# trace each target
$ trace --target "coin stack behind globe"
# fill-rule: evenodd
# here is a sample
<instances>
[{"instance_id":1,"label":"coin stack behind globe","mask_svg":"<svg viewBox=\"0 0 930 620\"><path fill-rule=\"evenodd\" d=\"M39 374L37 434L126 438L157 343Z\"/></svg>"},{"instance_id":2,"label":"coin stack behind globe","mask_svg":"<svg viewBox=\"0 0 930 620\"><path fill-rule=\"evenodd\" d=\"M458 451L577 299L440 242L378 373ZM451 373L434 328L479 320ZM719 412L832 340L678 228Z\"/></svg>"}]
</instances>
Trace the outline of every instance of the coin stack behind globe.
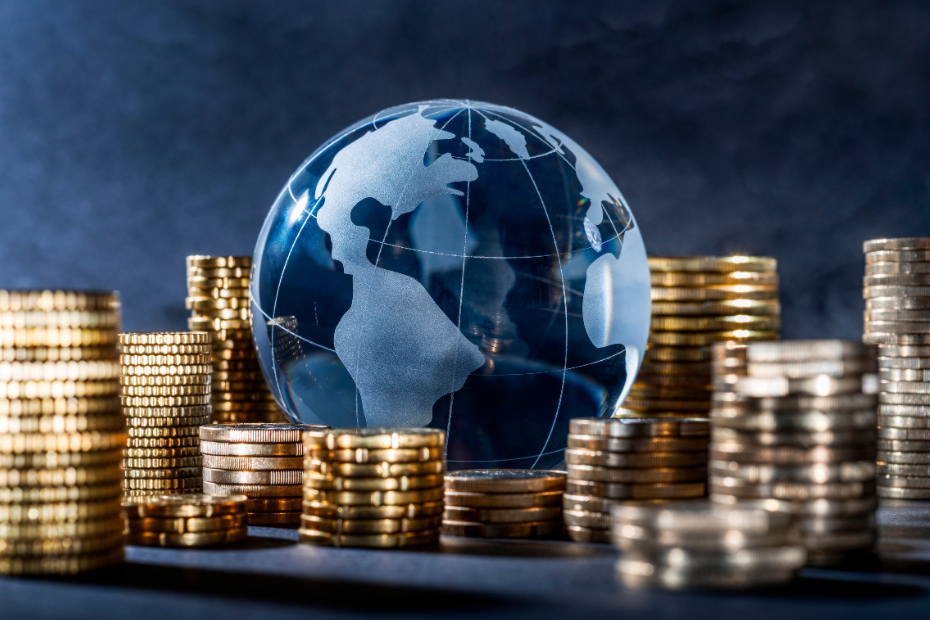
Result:
<instances>
[{"instance_id":1,"label":"coin stack behind globe","mask_svg":"<svg viewBox=\"0 0 930 620\"><path fill-rule=\"evenodd\" d=\"M445 433L436 429L366 428L305 431L303 437L305 459L303 507L299 540L312 545L347 547L397 548L436 544L439 539L443 507L443 485Z\"/></svg>"},{"instance_id":2,"label":"coin stack behind globe","mask_svg":"<svg viewBox=\"0 0 930 620\"><path fill-rule=\"evenodd\" d=\"M777 512L754 508L723 507L701 502L654 504L632 502L612 507L611 536L614 543L623 553L617 564L617 576L624 585L631 587L653 587L671 589L742 589L776 585L790 581L806 559L805 548L797 544L791 512Z\"/></svg>"},{"instance_id":3,"label":"coin stack behind globe","mask_svg":"<svg viewBox=\"0 0 930 620\"><path fill-rule=\"evenodd\" d=\"M566 457L568 476L566 493L564 497L564 517L569 538L577 542L609 543L610 510L613 505L629 500L665 500L703 497L706 492L709 424L706 418L683 419L651 418L577 418L571 420Z\"/></svg>"},{"instance_id":4,"label":"coin stack behind globe","mask_svg":"<svg viewBox=\"0 0 930 620\"><path fill-rule=\"evenodd\" d=\"M287 422L286 417L274 400L262 374L258 361L252 334L249 292L251 257L237 256L195 256L187 256L187 272L188 296L186 303L192 314L187 324L192 331L206 331L212 335L213 375L212 388L213 422Z\"/></svg>"},{"instance_id":5,"label":"coin stack behind globe","mask_svg":"<svg viewBox=\"0 0 930 620\"><path fill-rule=\"evenodd\" d=\"M445 476L445 506L442 528L443 535L485 538L549 538L563 535L562 509L561 504L566 484L566 474L558 471L517 469L496 469L492 470L466 470L450 473Z\"/></svg>"},{"instance_id":6,"label":"coin stack behind globe","mask_svg":"<svg viewBox=\"0 0 930 620\"><path fill-rule=\"evenodd\" d=\"M71 574L118 563L123 559L122 518L120 513L121 451L126 443L126 430L120 410L118 337L121 309L117 293L57 291L0 291L0 574Z\"/></svg>"},{"instance_id":7,"label":"coin stack behind globe","mask_svg":"<svg viewBox=\"0 0 930 620\"><path fill-rule=\"evenodd\" d=\"M719 361L711 420L710 473L711 499L731 506L766 500L797 513L802 539L812 564L830 564L855 556L872 548L876 536L875 523L876 493L875 489L876 347L858 342L831 340L716 345L715 354Z\"/></svg>"},{"instance_id":8,"label":"coin stack behind globe","mask_svg":"<svg viewBox=\"0 0 930 620\"><path fill-rule=\"evenodd\" d=\"M865 258L864 296L866 301L864 342L878 345L880 384L879 388L878 445L878 496L888 498L930 500L930 237L869 240L864 244Z\"/></svg>"},{"instance_id":9,"label":"coin stack behind globe","mask_svg":"<svg viewBox=\"0 0 930 620\"><path fill-rule=\"evenodd\" d=\"M203 332L168 332L164 333L120 333L122 374L120 378L123 410L128 428L129 438L123 461L124 475L124 497L130 498L170 494L200 492L202 463L198 447L199 426L210 421L210 366L211 352L210 335Z\"/></svg>"},{"instance_id":10,"label":"coin stack behind globe","mask_svg":"<svg viewBox=\"0 0 930 620\"><path fill-rule=\"evenodd\" d=\"M649 262L652 281L652 318L649 342L637 380L618 415L625 417L707 417L710 408L711 384L710 345L715 342L777 339L780 327L777 264L774 258L741 256L720 257L696 256L692 257L650 257Z\"/></svg>"},{"instance_id":11,"label":"coin stack behind globe","mask_svg":"<svg viewBox=\"0 0 930 620\"><path fill-rule=\"evenodd\" d=\"M277 364L283 368L287 368L290 363L300 360L303 356L303 351L299 340L297 336L298 324L296 317L291 316L277 318L267 321L270 339Z\"/></svg>"},{"instance_id":12,"label":"coin stack behind globe","mask_svg":"<svg viewBox=\"0 0 930 620\"><path fill-rule=\"evenodd\" d=\"M201 547L242 541L247 535L246 496L236 495L219 497L197 493L134 499L123 503L127 516L126 543L132 545L170 547Z\"/></svg>"}]
</instances>

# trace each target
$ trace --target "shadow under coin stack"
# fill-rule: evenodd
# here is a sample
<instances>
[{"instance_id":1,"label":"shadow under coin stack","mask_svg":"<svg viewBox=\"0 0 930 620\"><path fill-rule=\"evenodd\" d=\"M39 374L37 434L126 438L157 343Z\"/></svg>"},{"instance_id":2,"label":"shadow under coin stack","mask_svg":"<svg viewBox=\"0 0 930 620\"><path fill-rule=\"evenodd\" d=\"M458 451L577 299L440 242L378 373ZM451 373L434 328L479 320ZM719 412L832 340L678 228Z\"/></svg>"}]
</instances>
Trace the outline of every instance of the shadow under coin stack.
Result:
<instances>
[{"instance_id":1,"label":"shadow under coin stack","mask_svg":"<svg viewBox=\"0 0 930 620\"><path fill-rule=\"evenodd\" d=\"M442 530L444 535L483 538L504 538L517 539L562 537L563 531L561 500L565 491L566 475L559 471L516 469L498 469L494 470L464 470L447 474L445 478L445 492L446 506L443 518Z\"/></svg>"},{"instance_id":2,"label":"shadow under coin stack","mask_svg":"<svg viewBox=\"0 0 930 620\"><path fill-rule=\"evenodd\" d=\"M275 402L262 374L258 361L252 334L249 289L252 258L243 256L195 256L187 256L188 308L193 312L188 324L191 331L206 331L212 335L213 374L212 380L213 423L286 422L287 418Z\"/></svg>"},{"instance_id":3,"label":"shadow under coin stack","mask_svg":"<svg viewBox=\"0 0 930 620\"><path fill-rule=\"evenodd\" d=\"M197 493L146 498L123 502L127 515L127 544L145 546L176 547L200 547L237 542L245 539L247 535L246 497L239 495L218 497Z\"/></svg>"},{"instance_id":4,"label":"shadow under coin stack","mask_svg":"<svg viewBox=\"0 0 930 620\"><path fill-rule=\"evenodd\" d=\"M120 317L119 297L114 293L90 293L59 291L0 291L0 574L73 574L120 562L123 558L122 520L120 507L121 451L127 441L119 402L119 353L117 348Z\"/></svg>"},{"instance_id":5,"label":"shadow under coin stack","mask_svg":"<svg viewBox=\"0 0 930 620\"><path fill-rule=\"evenodd\" d=\"M712 414L712 442L710 448L711 500L731 506L758 504L792 511L797 515L801 538L812 564L823 565L836 563L871 549L876 539L875 511L877 503L875 486L876 352L873 346L851 341L817 340L717 345L714 352L720 364Z\"/></svg>"},{"instance_id":6,"label":"shadow under coin stack","mask_svg":"<svg viewBox=\"0 0 930 620\"><path fill-rule=\"evenodd\" d=\"M129 438L123 461L125 498L184 493L200 492L202 487L202 465L198 445L199 426L210 421L210 337L207 333L167 332L163 333L120 333L122 373L122 406L128 428Z\"/></svg>"},{"instance_id":7,"label":"shadow under coin stack","mask_svg":"<svg viewBox=\"0 0 930 620\"><path fill-rule=\"evenodd\" d=\"M568 536L575 542L609 543L610 512L611 506L630 500L664 500L699 498L706 494L709 423L706 419L626 418L577 418L571 420L566 453L568 475L564 506L564 515Z\"/></svg>"},{"instance_id":8,"label":"shadow under coin stack","mask_svg":"<svg viewBox=\"0 0 930 620\"><path fill-rule=\"evenodd\" d=\"M313 545L345 547L396 548L435 544L439 541L442 510L445 432L433 429L366 428L306 431L303 436L305 458L303 515L299 532L300 541Z\"/></svg>"},{"instance_id":9,"label":"shadow under coin stack","mask_svg":"<svg viewBox=\"0 0 930 620\"><path fill-rule=\"evenodd\" d=\"M930 238L873 239L864 243L865 259L864 296L866 301L864 342L878 345L879 365L878 496L885 498L929 500L930 496Z\"/></svg>"},{"instance_id":10,"label":"shadow under coin stack","mask_svg":"<svg viewBox=\"0 0 930 620\"><path fill-rule=\"evenodd\" d=\"M694 256L690 257L649 257L652 286L652 314L650 335L641 368L631 391L618 415L624 417L707 417L710 408L711 386L710 345L716 342L778 339L780 327L780 306L778 300L777 261L773 258L741 256L720 257Z\"/></svg>"}]
</instances>

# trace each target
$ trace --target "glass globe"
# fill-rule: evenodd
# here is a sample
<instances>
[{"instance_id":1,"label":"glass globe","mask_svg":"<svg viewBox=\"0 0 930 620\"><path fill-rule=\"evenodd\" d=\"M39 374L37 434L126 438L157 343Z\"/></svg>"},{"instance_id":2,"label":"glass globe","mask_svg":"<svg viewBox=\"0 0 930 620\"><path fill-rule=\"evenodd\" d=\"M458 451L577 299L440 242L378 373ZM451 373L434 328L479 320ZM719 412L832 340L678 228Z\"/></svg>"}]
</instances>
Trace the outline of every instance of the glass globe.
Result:
<instances>
[{"instance_id":1,"label":"glass globe","mask_svg":"<svg viewBox=\"0 0 930 620\"><path fill-rule=\"evenodd\" d=\"M437 100L393 107L348 127L324 144L293 173L270 210L255 248L252 283L253 330L263 371L277 400L293 421L342 427L431 427L446 430L448 468L550 468L561 463L571 417L609 416L622 403L635 377L647 340L651 311L649 270L642 238L631 211L613 181L583 148L549 124L512 108L468 101Z\"/></svg>"}]
</instances>

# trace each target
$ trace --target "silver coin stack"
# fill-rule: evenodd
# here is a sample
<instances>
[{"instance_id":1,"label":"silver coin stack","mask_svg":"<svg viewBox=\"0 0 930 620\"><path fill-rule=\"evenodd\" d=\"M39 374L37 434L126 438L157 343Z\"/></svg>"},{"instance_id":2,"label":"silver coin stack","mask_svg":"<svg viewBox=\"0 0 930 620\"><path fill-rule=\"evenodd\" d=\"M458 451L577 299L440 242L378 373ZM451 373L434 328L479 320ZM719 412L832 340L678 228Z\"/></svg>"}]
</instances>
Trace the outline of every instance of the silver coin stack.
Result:
<instances>
[{"instance_id":1,"label":"silver coin stack","mask_svg":"<svg viewBox=\"0 0 930 620\"><path fill-rule=\"evenodd\" d=\"M866 301L863 342L879 345L879 360L878 473L878 495L885 498L930 500L930 237L868 240L864 245L865 258L864 297Z\"/></svg>"},{"instance_id":2,"label":"silver coin stack","mask_svg":"<svg viewBox=\"0 0 930 620\"><path fill-rule=\"evenodd\" d=\"M801 536L812 565L834 564L871 549L875 542L876 472L876 348L853 341L819 340L738 344L725 343L715 347L715 391L711 416L710 474L711 500L736 507L752 502L793 511L797 515Z\"/></svg>"}]
</instances>

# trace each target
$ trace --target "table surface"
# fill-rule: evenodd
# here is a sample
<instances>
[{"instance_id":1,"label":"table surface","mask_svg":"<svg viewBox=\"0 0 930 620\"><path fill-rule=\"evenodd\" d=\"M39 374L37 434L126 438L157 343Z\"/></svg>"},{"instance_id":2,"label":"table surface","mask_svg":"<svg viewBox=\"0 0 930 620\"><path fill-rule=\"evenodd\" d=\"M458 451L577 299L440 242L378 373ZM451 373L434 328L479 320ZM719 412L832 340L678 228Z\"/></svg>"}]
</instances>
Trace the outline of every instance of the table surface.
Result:
<instances>
[{"instance_id":1,"label":"table surface","mask_svg":"<svg viewBox=\"0 0 930 620\"><path fill-rule=\"evenodd\" d=\"M609 546L530 541L511 542L445 538L437 549L386 551L322 548L297 543L296 530L253 526L248 541L221 549L187 550L128 547L125 565L71 578L0 578L0 619L71 618L158 620L273 618L277 619L418 618L624 618L744 619L750 613L753 620L816 618L930 618L930 502L883 501L878 513L881 537L878 556L873 563L841 569L803 569L794 584L758 592L669 592L626 589L614 580L615 553Z\"/></svg>"}]
</instances>

